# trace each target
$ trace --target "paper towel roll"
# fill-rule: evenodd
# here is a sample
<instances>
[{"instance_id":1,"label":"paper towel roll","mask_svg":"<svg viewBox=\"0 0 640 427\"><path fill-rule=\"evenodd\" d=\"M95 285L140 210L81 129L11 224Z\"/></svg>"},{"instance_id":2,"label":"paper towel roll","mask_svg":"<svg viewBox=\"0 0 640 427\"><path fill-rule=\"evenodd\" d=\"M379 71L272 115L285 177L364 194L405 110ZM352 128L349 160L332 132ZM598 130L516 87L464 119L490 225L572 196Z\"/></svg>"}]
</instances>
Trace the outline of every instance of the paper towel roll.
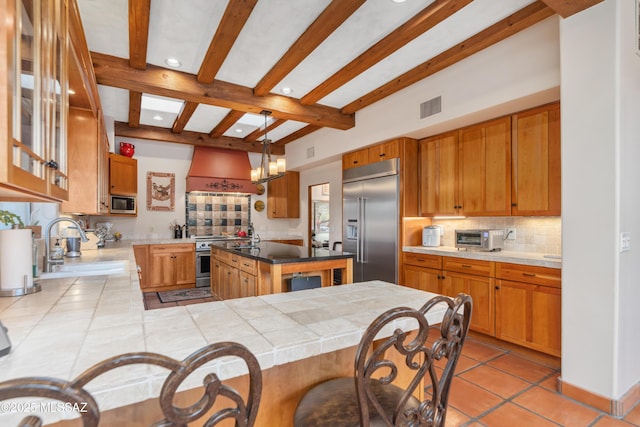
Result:
<instances>
[{"instance_id":1,"label":"paper towel roll","mask_svg":"<svg viewBox=\"0 0 640 427\"><path fill-rule=\"evenodd\" d=\"M33 287L33 272L32 267L33 263L32 242L32 231L29 229L12 229L10 230L0 230L0 290L5 290L20 289L25 287L25 281L24 277L27 276L27 288Z\"/></svg>"}]
</instances>

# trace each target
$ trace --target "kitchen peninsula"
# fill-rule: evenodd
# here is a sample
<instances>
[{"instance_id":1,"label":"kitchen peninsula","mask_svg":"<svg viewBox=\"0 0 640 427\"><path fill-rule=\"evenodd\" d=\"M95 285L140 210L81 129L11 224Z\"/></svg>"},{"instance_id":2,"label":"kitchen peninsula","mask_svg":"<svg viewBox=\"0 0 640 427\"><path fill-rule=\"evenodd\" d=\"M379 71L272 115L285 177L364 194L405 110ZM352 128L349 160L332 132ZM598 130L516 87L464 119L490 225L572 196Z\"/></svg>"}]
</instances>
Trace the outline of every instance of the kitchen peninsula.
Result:
<instances>
[{"instance_id":1,"label":"kitchen peninsula","mask_svg":"<svg viewBox=\"0 0 640 427\"><path fill-rule=\"evenodd\" d=\"M89 367L117 354L141 351L155 352L179 360L210 343L231 340L247 346L257 357L263 372L263 393L257 426L288 426L299 397L309 387L327 377L350 374L353 368L354 347L359 341L365 328L380 313L394 306L419 307L431 297L431 293L378 281L320 288L309 290L151 310L144 310L138 275L131 243L122 241L98 251L87 251L82 257L93 263L120 261L127 265L123 273L80 277L72 275L41 280L42 292L28 296L0 299L0 316L9 333L13 346L11 353L0 359L0 381L26 376L49 376L64 379L72 379ZM144 365L118 368L118 373L98 377L86 386L100 404L103 424L113 425L125 418L130 425L149 425L160 418L154 403L167 371ZM242 365L221 362L210 368L223 379L230 378L233 386L242 387ZM180 387L188 396L200 395L203 376L193 375ZM0 413L0 425L14 425L25 415L18 413ZM44 414L46 422L54 422L71 414L49 412ZM434 313L430 321L437 322L441 313ZM59 425L70 425L65 420Z\"/></svg>"},{"instance_id":2,"label":"kitchen peninsula","mask_svg":"<svg viewBox=\"0 0 640 427\"><path fill-rule=\"evenodd\" d=\"M353 282L353 254L330 250L326 248L312 248L272 242L262 242L255 245L238 245L235 241L212 246L211 261L211 291L225 299L252 296L258 296L286 292L292 289L291 283L297 278L320 276L320 286L324 287L333 285L335 271L339 271L340 283L347 284Z\"/></svg>"}]
</instances>

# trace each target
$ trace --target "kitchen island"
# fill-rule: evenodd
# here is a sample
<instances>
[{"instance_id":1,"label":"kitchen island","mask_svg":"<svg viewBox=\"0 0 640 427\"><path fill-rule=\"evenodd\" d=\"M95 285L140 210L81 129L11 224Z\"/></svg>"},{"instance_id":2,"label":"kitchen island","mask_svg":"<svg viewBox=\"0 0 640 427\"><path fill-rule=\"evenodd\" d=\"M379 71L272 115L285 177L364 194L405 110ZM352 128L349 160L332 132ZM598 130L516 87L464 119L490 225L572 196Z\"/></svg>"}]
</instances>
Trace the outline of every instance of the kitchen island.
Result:
<instances>
[{"instance_id":1,"label":"kitchen island","mask_svg":"<svg viewBox=\"0 0 640 427\"><path fill-rule=\"evenodd\" d=\"M159 353L180 360L209 343L232 340L247 346L257 357L263 372L263 394L257 426L289 426L295 405L303 392L313 384L329 377L352 374L354 350L364 330L376 316L391 307L404 306L418 308L434 294L378 281L345 285L145 311L131 243L119 242L111 248L105 248L86 256L93 262L104 260L120 260L127 264L126 271L118 274L78 277L70 276L41 280L42 292L31 295L0 299L0 317L7 328L13 347L10 354L0 358L0 381L26 376L50 376L63 379L72 379L89 367L109 357L129 352L144 351ZM149 425L158 419L158 407L153 405L168 371L153 366L133 365L96 378L86 386L100 404L103 425L115 425L127 419L127 425ZM241 389L244 373L240 365L221 361L210 368L222 378L230 378L233 385ZM193 375L180 387L188 396L199 395L203 376ZM25 413L2 413L0 417L0 425L14 425ZM75 414L58 412L43 414L47 422L53 422ZM441 313L434 313L430 321L437 322Z\"/></svg>"},{"instance_id":2,"label":"kitchen island","mask_svg":"<svg viewBox=\"0 0 640 427\"><path fill-rule=\"evenodd\" d=\"M224 299L275 294L292 290L292 279L300 279L304 282L311 278L319 277L319 287L333 286L335 277L339 277L341 284L353 283L353 254L321 248L310 248L294 245L270 242L263 242L253 245L239 245L234 242L222 242L211 248L211 291Z\"/></svg>"}]
</instances>

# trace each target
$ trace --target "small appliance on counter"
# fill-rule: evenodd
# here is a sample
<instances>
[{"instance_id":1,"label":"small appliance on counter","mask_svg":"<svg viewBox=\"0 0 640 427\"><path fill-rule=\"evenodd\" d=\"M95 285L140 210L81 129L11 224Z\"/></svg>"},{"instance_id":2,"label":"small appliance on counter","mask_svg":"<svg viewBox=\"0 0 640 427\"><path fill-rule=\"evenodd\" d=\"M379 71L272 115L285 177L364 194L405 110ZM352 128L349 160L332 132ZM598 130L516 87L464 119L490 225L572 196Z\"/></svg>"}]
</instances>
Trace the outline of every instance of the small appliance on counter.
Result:
<instances>
[{"instance_id":1,"label":"small appliance on counter","mask_svg":"<svg viewBox=\"0 0 640 427\"><path fill-rule=\"evenodd\" d=\"M422 245L426 247L436 247L441 245L441 238L443 230L441 226L432 225L424 227L422 237Z\"/></svg>"},{"instance_id":2,"label":"small appliance on counter","mask_svg":"<svg viewBox=\"0 0 640 427\"><path fill-rule=\"evenodd\" d=\"M498 229L478 229L476 230L455 230L455 246L459 249L476 249L484 251L499 251L503 249L504 245L504 230Z\"/></svg>"}]
</instances>

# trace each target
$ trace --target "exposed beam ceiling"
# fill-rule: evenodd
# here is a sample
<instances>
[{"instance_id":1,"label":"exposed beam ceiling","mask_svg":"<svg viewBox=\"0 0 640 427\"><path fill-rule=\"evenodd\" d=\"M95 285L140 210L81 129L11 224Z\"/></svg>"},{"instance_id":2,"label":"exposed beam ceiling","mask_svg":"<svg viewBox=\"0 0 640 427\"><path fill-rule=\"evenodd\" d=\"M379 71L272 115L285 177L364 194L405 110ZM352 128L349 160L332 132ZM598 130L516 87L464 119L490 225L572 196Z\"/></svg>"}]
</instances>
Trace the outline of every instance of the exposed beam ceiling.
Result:
<instances>
[{"instance_id":1,"label":"exposed beam ceiling","mask_svg":"<svg viewBox=\"0 0 640 427\"><path fill-rule=\"evenodd\" d=\"M368 2L364 0L308 0L292 3L288 0L229 0L222 2L180 3L179 10L151 0L116 0L108 4L86 0L77 0L85 26L97 82L103 88L117 88L129 91L127 115L104 110L117 119L116 134L122 136L260 152L260 139L266 132L273 141L273 154L283 151L285 145L324 127L347 130L355 126L356 112L556 14L566 17L598 4L600 0L426 0L395 5L391 2ZM144 94L183 102L165 127L151 121L141 100ZM181 71L163 66L168 53L182 54L191 59ZM126 2L127 47L119 43L122 25L115 17L122 2ZM245 114L259 115L264 109L272 112L267 129L254 119L245 118ZM276 93L289 83L295 84L296 93L286 96ZM171 34L175 26L180 32Z\"/></svg>"}]
</instances>

